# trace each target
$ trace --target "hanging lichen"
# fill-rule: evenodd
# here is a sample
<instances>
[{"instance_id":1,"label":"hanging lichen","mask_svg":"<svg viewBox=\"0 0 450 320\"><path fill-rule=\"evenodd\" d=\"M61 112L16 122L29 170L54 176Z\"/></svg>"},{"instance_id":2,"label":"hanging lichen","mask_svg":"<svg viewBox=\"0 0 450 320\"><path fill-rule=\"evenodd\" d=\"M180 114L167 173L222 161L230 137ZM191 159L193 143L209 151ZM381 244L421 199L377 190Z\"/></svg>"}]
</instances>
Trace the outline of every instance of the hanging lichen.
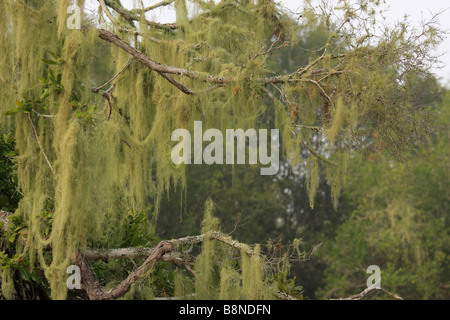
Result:
<instances>
[{"instance_id":1,"label":"hanging lichen","mask_svg":"<svg viewBox=\"0 0 450 320\"><path fill-rule=\"evenodd\" d=\"M319 185L320 178L319 175L319 168L318 161L315 157L311 156L310 156L307 161L307 168L306 185L310 203L311 208L314 208L314 201Z\"/></svg>"}]
</instances>

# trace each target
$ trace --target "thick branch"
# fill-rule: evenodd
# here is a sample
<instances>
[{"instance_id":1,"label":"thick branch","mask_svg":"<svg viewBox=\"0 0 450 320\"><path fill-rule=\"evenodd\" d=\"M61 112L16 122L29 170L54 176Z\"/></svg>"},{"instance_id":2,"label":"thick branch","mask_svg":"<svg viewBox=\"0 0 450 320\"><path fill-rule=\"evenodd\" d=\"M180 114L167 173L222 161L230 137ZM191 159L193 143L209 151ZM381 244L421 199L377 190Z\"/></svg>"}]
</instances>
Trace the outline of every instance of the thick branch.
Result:
<instances>
[{"instance_id":1,"label":"thick branch","mask_svg":"<svg viewBox=\"0 0 450 320\"><path fill-rule=\"evenodd\" d=\"M338 165L332 162L318 153L313 149L309 146L308 145L308 144L304 142L300 143L309 150L308 151L312 154L317 158L322 161L332 166L337 167Z\"/></svg>"},{"instance_id":2,"label":"thick branch","mask_svg":"<svg viewBox=\"0 0 450 320\"><path fill-rule=\"evenodd\" d=\"M186 76L192 78L196 78L199 76L192 72L184 69L171 66L167 66L159 63L151 59L147 56L141 52L134 48L129 44L121 39L116 35L108 31L103 29L99 29L99 37L117 46L131 55L139 61L150 69L162 73L177 74L175 75Z\"/></svg>"},{"instance_id":3,"label":"thick branch","mask_svg":"<svg viewBox=\"0 0 450 320\"><path fill-rule=\"evenodd\" d=\"M200 244L207 240L214 240L222 242L238 250L242 250L250 256L256 254L251 247L247 245L234 240L230 237L219 232L213 232L202 235L186 237L178 239L163 241L155 248L133 248L111 249L89 249L82 252L78 252L75 259L75 263L80 267L82 275L82 282L91 300L106 300L115 299L125 294L131 287L131 285L143 277L157 261L170 262L179 265L184 265L188 270L192 272L193 258L183 253L179 256L175 255L176 248L183 246L192 246L196 244ZM107 292L102 290L96 278L87 261L92 259L131 258L138 258L147 258L144 263L117 286ZM293 298L274 289L274 293L279 297L286 298Z\"/></svg>"},{"instance_id":4,"label":"thick branch","mask_svg":"<svg viewBox=\"0 0 450 320\"><path fill-rule=\"evenodd\" d=\"M83 288L86 292L91 300L112 300L120 297L130 290L132 284L138 281L159 261L172 263L176 265L183 265L196 276L191 267L194 265L194 259L188 254L194 245L203 243L206 240L214 240L222 242L238 250L242 250L249 256L256 254L250 246L235 240L230 237L219 232L211 232L206 234L196 236L192 236L160 242L156 248L132 248L110 249L89 249L82 251L77 251L74 258L74 263L80 267L81 271L81 277ZM145 262L118 285L114 288L106 292L102 288L89 264L88 260L93 260L97 259L102 260L114 258L119 259L130 258L146 258ZM296 299L289 295L269 286L275 296L281 299L294 300ZM7 217L13 213L5 212L0 210L0 221L4 224L3 228L6 229ZM180 255L175 252L180 246L191 247L190 249Z\"/></svg>"},{"instance_id":5,"label":"thick branch","mask_svg":"<svg viewBox=\"0 0 450 320\"><path fill-rule=\"evenodd\" d=\"M132 247L132 248L106 249L87 249L83 251L84 257L88 260L93 260L97 259L101 260L110 259L116 259L139 258L145 258L151 255L155 248L148 248L144 247L136 248ZM187 245L189 246L202 243L204 240L205 235L200 235L198 236L192 236L176 239L169 241L176 247L183 245Z\"/></svg>"},{"instance_id":6,"label":"thick branch","mask_svg":"<svg viewBox=\"0 0 450 320\"><path fill-rule=\"evenodd\" d=\"M155 249L143 248L111 249L107 250L95 249L89 249L83 252L78 252L75 259L75 263L80 267L82 275L82 282L90 299L95 300L112 300L124 295L130 289L132 284L140 279L157 261L170 262L179 265L184 265L189 269L194 263L188 259L183 259L172 254L178 246L198 244L204 242L204 235L198 236L187 237L169 241L162 241ZM87 261L89 259L129 258L134 257L147 257L144 263L117 286L106 293L102 290L96 278Z\"/></svg>"},{"instance_id":7,"label":"thick branch","mask_svg":"<svg viewBox=\"0 0 450 320\"><path fill-rule=\"evenodd\" d=\"M88 260L92 260L99 259L101 260L108 259L143 258L147 257L156 249L143 247L137 248L132 247L130 248L108 249L87 249L83 251L83 256ZM250 246L233 239L231 237L219 232L211 232L206 234L194 236L190 236L177 239L169 240L175 247L196 245L203 243L207 239L213 239L224 243L236 249L245 251L248 255L252 255L256 254Z\"/></svg>"},{"instance_id":8,"label":"thick branch","mask_svg":"<svg viewBox=\"0 0 450 320\"><path fill-rule=\"evenodd\" d=\"M171 66L166 66L159 63L153 60L121 39L116 35L104 29L99 29L99 37L117 46L135 58L140 62L150 69L156 71L167 80L171 83L177 88L181 91L186 94L193 94L193 92L165 73L180 75L178 76L187 76L191 78L197 78L198 76L194 73L184 69Z\"/></svg>"}]
</instances>

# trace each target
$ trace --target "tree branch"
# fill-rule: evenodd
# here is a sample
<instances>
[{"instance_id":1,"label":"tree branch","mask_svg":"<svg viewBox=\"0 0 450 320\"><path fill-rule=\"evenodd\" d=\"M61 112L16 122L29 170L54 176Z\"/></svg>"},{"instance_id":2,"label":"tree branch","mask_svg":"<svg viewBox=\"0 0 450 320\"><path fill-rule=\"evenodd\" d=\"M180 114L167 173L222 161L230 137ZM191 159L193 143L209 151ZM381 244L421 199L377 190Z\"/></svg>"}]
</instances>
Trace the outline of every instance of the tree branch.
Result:
<instances>
[{"instance_id":1,"label":"tree branch","mask_svg":"<svg viewBox=\"0 0 450 320\"><path fill-rule=\"evenodd\" d=\"M135 58L140 62L150 69L156 71L168 81L172 84L178 89L184 93L189 95L193 94L193 92L178 82L166 73L179 75L180 76L187 76L190 78L197 78L198 76L194 73L185 69L168 66L163 65L151 59L147 56L133 47L129 44L121 39L116 35L108 31L103 29L99 29L99 37L117 46Z\"/></svg>"},{"instance_id":2,"label":"tree branch","mask_svg":"<svg viewBox=\"0 0 450 320\"><path fill-rule=\"evenodd\" d=\"M28 116L29 121L31 125L35 138L42 153L48 165L52 172L53 172L53 168L42 146L40 142L39 137L37 133L36 129L34 125L31 117L31 113L29 113Z\"/></svg>"},{"instance_id":3,"label":"tree branch","mask_svg":"<svg viewBox=\"0 0 450 320\"><path fill-rule=\"evenodd\" d=\"M332 166L337 167L338 167L338 165L332 162L326 158L321 155L309 146L305 142L301 142L302 145L307 148L309 152L315 156L317 158L325 163L326 163Z\"/></svg>"},{"instance_id":4,"label":"tree branch","mask_svg":"<svg viewBox=\"0 0 450 320\"><path fill-rule=\"evenodd\" d=\"M82 282L88 295L91 300L112 300L120 297L130 290L132 284L143 277L144 274L158 261L167 253L174 251L175 247L170 241L161 241L158 245L152 252L151 254L139 268L134 271L124 280L114 288L106 292L101 287L87 261L81 252L78 251L75 258L75 263L81 268L81 276Z\"/></svg>"},{"instance_id":5,"label":"tree branch","mask_svg":"<svg viewBox=\"0 0 450 320\"><path fill-rule=\"evenodd\" d=\"M190 78L198 78L197 74L191 71L184 69L171 66L167 66L159 63L151 59L147 56L133 47L129 44L121 39L116 35L108 31L103 29L99 29L99 37L117 46L134 57L135 58L150 69L158 72L163 73L175 74L181 76L186 76Z\"/></svg>"},{"instance_id":6,"label":"tree branch","mask_svg":"<svg viewBox=\"0 0 450 320\"><path fill-rule=\"evenodd\" d=\"M370 293L376 291L380 291L386 294L392 298L396 300L404 300L403 298L395 294L393 294L386 290L382 288L373 287L369 287L360 293L349 297L347 298L340 298L335 300L361 300L365 297Z\"/></svg>"},{"instance_id":7,"label":"tree branch","mask_svg":"<svg viewBox=\"0 0 450 320\"><path fill-rule=\"evenodd\" d=\"M219 232L212 232L205 234L196 236L192 236L160 242L156 248L132 248L110 249L88 249L81 252L77 251L74 263L80 266L83 286L91 300L108 300L115 299L122 296L130 289L132 284L140 280L155 263L159 261L173 263L177 265L184 265L188 271L192 272L195 277L195 273L191 268L194 264L194 259L185 252L179 256L175 255L175 251L181 246L191 246L196 244L200 244L207 240L215 240L226 244L238 250L244 251L247 255L251 256L257 253L248 245L232 239L232 238ZM123 259L125 258L146 258L144 263L117 286L109 291L104 292L89 265L88 260L101 259ZM281 299L295 300L295 298L285 293L279 291L269 286L268 288L273 291L274 295Z\"/></svg>"},{"instance_id":8,"label":"tree branch","mask_svg":"<svg viewBox=\"0 0 450 320\"><path fill-rule=\"evenodd\" d=\"M145 8L141 9L133 9L129 12L134 13L144 13L155 9L161 7L166 6L171 4L176 0L165 0Z\"/></svg>"}]
</instances>

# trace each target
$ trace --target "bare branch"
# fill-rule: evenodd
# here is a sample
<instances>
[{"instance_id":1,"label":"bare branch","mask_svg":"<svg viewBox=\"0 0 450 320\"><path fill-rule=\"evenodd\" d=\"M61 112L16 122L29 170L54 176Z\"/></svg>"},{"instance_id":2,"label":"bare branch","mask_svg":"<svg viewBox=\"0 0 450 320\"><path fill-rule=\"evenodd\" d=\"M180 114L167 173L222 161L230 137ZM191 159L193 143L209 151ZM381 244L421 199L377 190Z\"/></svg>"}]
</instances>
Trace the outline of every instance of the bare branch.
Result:
<instances>
[{"instance_id":1,"label":"bare branch","mask_svg":"<svg viewBox=\"0 0 450 320\"><path fill-rule=\"evenodd\" d=\"M186 76L192 78L198 78L197 74L191 71L184 69L171 66L167 66L159 63L151 59L147 56L133 47L129 44L121 39L116 35L108 31L103 29L99 29L99 37L117 46L131 55L144 65L153 70L162 73L177 74L175 75Z\"/></svg>"},{"instance_id":2,"label":"bare branch","mask_svg":"<svg viewBox=\"0 0 450 320\"><path fill-rule=\"evenodd\" d=\"M127 21L131 24L132 26L134 21L140 21L141 19L140 15L138 15L128 10L122 6L120 4L118 1L104 0L104 1L106 5L114 10L119 14ZM151 27L167 30L172 30L177 29L177 27L175 23L162 24L151 21L144 19L144 22Z\"/></svg>"},{"instance_id":3,"label":"bare branch","mask_svg":"<svg viewBox=\"0 0 450 320\"><path fill-rule=\"evenodd\" d=\"M110 20L118 29L123 31L130 32L131 30L121 27L114 17L113 17L111 13L106 5L104 0L98 0L103 11Z\"/></svg>"},{"instance_id":4,"label":"bare branch","mask_svg":"<svg viewBox=\"0 0 450 320\"><path fill-rule=\"evenodd\" d=\"M129 12L134 13L144 13L155 9L158 8L172 4L175 0L165 0L145 8L141 9L133 9Z\"/></svg>"},{"instance_id":5,"label":"bare branch","mask_svg":"<svg viewBox=\"0 0 450 320\"><path fill-rule=\"evenodd\" d=\"M338 165L325 158L309 146L304 142L302 142L302 145L307 148L309 152L315 156L317 158L325 163L326 163L332 166L337 167Z\"/></svg>"},{"instance_id":6,"label":"bare branch","mask_svg":"<svg viewBox=\"0 0 450 320\"><path fill-rule=\"evenodd\" d=\"M56 118L56 115L49 115L41 114L35 110L33 108L32 111L34 113L39 117L48 118Z\"/></svg>"},{"instance_id":7,"label":"bare branch","mask_svg":"<svg viewBox=\"0 0 450 320\"><path fill-rule=\"evenodd\" d=\"M329 103L334 104L333 101L326 92L320 84L319 82L311 79L307 79L306 81L311 83L317 86L322 97L326 99Z\"/></svg>"},{"instance_id":8,"label":"bare branch","mask_svg":"<svg viewBox=\"0 0 450 320\"><path fill-rule=\"evenodd\" d=\"M396 300L404 300L403 298L395 294L393 294L382 288L373 287L369 287L360 293L349 297L348 298L344 298L334 299L337 300L361 300L365 297L370 293L376 291L380 291L386 294L392 298Z\"/></svg>"},{"instance_id":9,"label":"bare branch","mask_svg":"<svg viewBox=\"0 0 450 320\"><path fill-rule=\"evenodd\" d=\"M118 76L124 72L127 67L131 64L132 60L130 59L128 59L128 60L124 67L112 78L104 84L99 87L93 88L95 87L91 88L90 87L90 91L96 94L102 89L108 85L118 77Z\"/></svg>"},{"instance_id":10,"label":"bare branch","mask_svg":"<svg viewBox=\"0 0 450 320\"><path fill-rule=\"evenodd\" d=\"M257 57L268 54L273 51L284 47L289 46L289 44L288 42L284 42L284 43L276 47L275 46L276 43L280 40L281 34L282 33L280 33L277 38L271 45L268 50L264 51L265 46L262 46L260 50L253 58L254 61Z\"/></svg>"}]
</instances>

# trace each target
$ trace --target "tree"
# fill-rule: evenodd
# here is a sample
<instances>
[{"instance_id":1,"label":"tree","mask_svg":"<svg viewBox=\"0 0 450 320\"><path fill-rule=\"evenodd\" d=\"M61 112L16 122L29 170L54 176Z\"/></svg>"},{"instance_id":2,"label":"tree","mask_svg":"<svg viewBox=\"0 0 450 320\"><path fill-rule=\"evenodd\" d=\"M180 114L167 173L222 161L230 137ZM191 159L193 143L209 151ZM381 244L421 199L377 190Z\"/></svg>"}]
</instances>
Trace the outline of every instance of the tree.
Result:
<instances>
[{"instance_id":1,"label":"tree","mask_svg":"<svg viewBox=\"0 0 450 320\"><path fill-rule=\"evenodd\" d=\"M186 278L178 273L174 292L183 295L194 293L197 297L242 298L287 297L277 289L285 289L290 250L268 264L259 245L251 247L220 233L211 202L207 200L202 235L159 242L151 251L127 250L123 256L141 258L143 264L117 285L117 279L104 284L108 291L99 283L98 269L93 271L87 260L113 258L130 232L129 216L144 214L149 221L141 221L137 233L145 239L155 239L154 228L162 198L176 188L188 188L185 164L175 165L170 161L172 132L179 128L193 129L195 121L202 121L204 130L211 128L264 128L269 118L280 131L284 153L291 167L306 176L309 201L312 208L319 184L320 167L331 187L331 197L335 207L346 173L346 164L351 150L378 147L386 149L397 159L407 159L417 148L416 143L429 129L427 106L416 104L415 93L409 86L409 78L429 76L428 69L435 61L432 50L442 36L434 20L417 32L404 23L379 35L375 33L376 1L361 0L354 4L342 0L339 7L331 7L324 2L319 11L307 0L299 22L280 10L272 0L244 1L164 1L153 6L126 9L119 0L98 0L102 13L99 17L89 17L83 0L75 1L83 18L79 30L76 25L77 10L67 10L72 1L30 0L5 0L0 5L0 64L2 88L0 92L1 110L14 117L19 185L24 195L14 215L20 222L21 237L13 243L15 254L32 267L38 264L49 283L53 299L67 298L66 267L74 262L80 266L85 290L90 299L113 299L127 294L160 261L183 265L197 276L191 292L179 291ZM283 74L275 74L267 58L275 51L296 43L305 32L318 26L323 26L326 39L324 46L311 52L293 68ZM176 23L160 23L148 20L146 13L165 5L173 5L176 12ZM94 75L101 65L115 69L114 76L101 81ZM7 267L2 273L2 287L11 289L12 269ZM194 262L188 247L202 243L202 251ZM95 21L106 17L108 26L101 29ZM3 290L5 297L13 297L13 290ZM191 16L189 5L195 6L197 14ZM291 251L297 252L299 242L295 240Z\"/></svg>"}]
</instances>

